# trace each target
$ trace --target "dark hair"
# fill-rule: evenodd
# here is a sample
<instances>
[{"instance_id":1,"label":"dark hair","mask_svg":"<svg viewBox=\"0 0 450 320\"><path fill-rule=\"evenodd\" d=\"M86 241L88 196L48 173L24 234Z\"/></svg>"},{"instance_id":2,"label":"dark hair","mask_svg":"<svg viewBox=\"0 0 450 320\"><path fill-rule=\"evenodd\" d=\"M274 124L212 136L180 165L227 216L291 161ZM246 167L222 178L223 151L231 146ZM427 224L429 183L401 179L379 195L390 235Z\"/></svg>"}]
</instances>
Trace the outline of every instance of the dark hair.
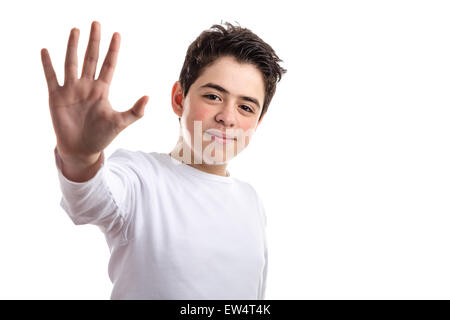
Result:
<instances>
[{"instance_id":1,"label":"dark hair","mask_svg":"<svg viewBox=\"0 0 450 320\"><path fill-rule=\"evenodd\" d=\"M250 63L256 66L263 74L265 89L265 95L260 118L264 115L276 90L276 83L280 81L282 76L287 70L279 66L278 62L282 62L271 47L250 30L239 26L235 26L228 22L225 22L226 27L216 24L209 29L204 31L192 42L188 48L183 66L180 74L179 81L185 97L187 96L190 87L201 74L203 70L217 59L223 56L233 56L239 63Z\"/></svg>"}]
</instances>

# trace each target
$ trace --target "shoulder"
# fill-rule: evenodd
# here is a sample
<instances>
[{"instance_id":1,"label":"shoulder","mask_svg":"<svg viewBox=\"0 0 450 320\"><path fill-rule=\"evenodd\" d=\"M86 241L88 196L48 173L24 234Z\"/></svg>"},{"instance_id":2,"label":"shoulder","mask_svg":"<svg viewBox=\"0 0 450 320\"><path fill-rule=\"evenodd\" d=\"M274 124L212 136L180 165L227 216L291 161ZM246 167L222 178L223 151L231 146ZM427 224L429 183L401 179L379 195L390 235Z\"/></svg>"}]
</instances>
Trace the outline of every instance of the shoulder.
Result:
<instances>
[{"instance_id":1,"label":"shoulder","mask_svg":"<svg viewBox=\"0 0 450 320\"><path fill-rule=\"evenodd\" d=\"M264 206L262 199L255 188L250 183L242 181L239 181L249 190L249 194L250 192L254 198L255 203L257 207L262 220L263 220L265 226L267 223L267 219Z\"/></svg>"},{"instance_id":2,"label":"shoulder","mask_svg":"<svg viewBox=\"0 0 450 320\"><path fill-rule=\"evenodd\" d=\"M119 148L112 152L105 162L105 176L112 189L119 190L125 185L130 192L136 192L146 196L158 193L157 185L167 180L168 173L159 157L164 157L156 152L146 152L138 150L134 151L129 149ZM117 196L122 198L122 195ZM121 191L117 193L123 193Z\"/></svg>"},{"instance_id":3,"label":"shoulder","mask_svg":"<svg viewBox=\"0 0 450 320\"><path fill-rule=\"evenodd\" d=\"M244 189L249 193L256 199L254 200L259 200L259 196L255 188L249 182L245 181L235 178L233 178L233 179L236 184L237 185Z\"/></svg>"},{"instance_id":4,"label":"shoulder","mask_svg":"<svg viewBox=\"0 0 450 320\"><path fill-rule=\"evenodd\" d=\"M262 199L257 191L257 190L251 183L238 179L234 178L235 182L244 189L250 194L251 194L255 202L257 202L258 206L263 210L263 203Z\"/></svg>"},{"instance_id":5,"label":"shoulder","mask_svg":"<svg viewBox=\"0 0 450 320\"><path fill-rule=\"evenodd\" d=\"M161 165L164 161L162 156L163 155L157 152L146 152L138 150L135 151L122 148L119 148L112 153L108 158L108 160L118 163L133 166L139 166L151 164L157 165Z\"/></svg>"},{"instance_id":6,"label":"shoulder","mask_svg":"<svg viewBox=\"0 0 450 320\"><path fill-rule=\"evenodd\" d=\"M108 158L108 160L122 161L139 160L143 157L144 152L138 150L138 151L131 150L122 148L117 148Z\"/></svg>"},{"instance_id":7,"label":"shoulder","mask_svg":"<svg viewBox=\"0 0 450 320\"><path fill-rule=\"evenodd\" d=\"M154 152L146 152L139 150L134 151L122 148L119 148L112 153L108 158L108 163L113 167L119 167L128 171L132 171L139 176L142 175L146 177L152 177L164 175L167 170L167 158L164 153Z\"/></svg>"}]
</instances>

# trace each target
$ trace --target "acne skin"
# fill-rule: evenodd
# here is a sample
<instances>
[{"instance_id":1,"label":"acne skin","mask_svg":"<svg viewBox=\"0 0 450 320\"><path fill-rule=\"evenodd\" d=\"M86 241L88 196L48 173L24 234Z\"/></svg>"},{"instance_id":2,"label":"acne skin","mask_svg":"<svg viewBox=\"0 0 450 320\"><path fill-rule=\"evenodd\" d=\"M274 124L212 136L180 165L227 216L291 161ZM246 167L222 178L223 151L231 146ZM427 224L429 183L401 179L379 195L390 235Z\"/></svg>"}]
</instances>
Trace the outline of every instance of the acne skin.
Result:
<instances>
[{"instance_id":1,"label":"acne skin","mask_svg":"<svg viewBox=\"0 0 450 320\"><path fill-rule=\"evenodd\" d=\"M180 119L179 139L170 154L174 158L190 166L205 172L222 176L227 176L226 168L229 161L247 147L253 134L261 122L263 117L260 120L265 94L264 79L262 73L252 64L238 62L233 56L224 56L216 60L210 66L206 67L189 89L188 94L184 97L180 84L177 80L172 89L172 107L174 112ZM225 134L227 139L223 139Z\"/></svg>"}]
</instances>

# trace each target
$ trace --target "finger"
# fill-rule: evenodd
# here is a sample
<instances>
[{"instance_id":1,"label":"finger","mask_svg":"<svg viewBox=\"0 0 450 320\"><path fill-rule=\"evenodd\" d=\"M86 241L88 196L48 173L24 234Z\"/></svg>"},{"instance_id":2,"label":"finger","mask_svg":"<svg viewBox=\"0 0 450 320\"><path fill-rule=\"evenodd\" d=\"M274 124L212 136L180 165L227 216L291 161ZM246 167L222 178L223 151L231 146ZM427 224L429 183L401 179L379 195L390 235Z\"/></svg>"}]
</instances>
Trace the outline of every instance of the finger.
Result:
<instances>
[{"instance_id":1,"label":"finger","mask_svg":"<svg viewBox=\"0 0 450 320\"><path fill-rule=\"evenodd\" d=\"M90 36L87 48L85 55L82 73L81 77L87 78L89 79L93 79L95 75L98 58L99 53L100 33L100 24L96 21L94 21L91 26Z\"/></svg>"},{"instance_id":2,"label":"finger","mask_svg":"<svg viewBox=\"0 0 450 320\"><path fill-rule=\"evenodd\" d=\"M73 28L71 31L68 42L66 54L65 65L65 83L72 80L72 81L77 79L78 71L77 51L79 35L79 31L77 28Z\"/></svg>"},{"instance_id":3,"label":"finger","mask_svg":"<svg viewBox=\"0 0 450 320\"><path fill-rule=\"evenodd\" d=\"M120 44L120 34L116 32L113 34L109 48L101 69L98 79L110 84L112 79L117 60Z\"/></svg>"},{"instance_id":4,"label":"finger","mask_svg":"<svg viewBox=\"0 0 450 320\"><path fill-rule=\"evenodd\" d=\"M148 100L148 96L143 96L136 102L132 108L124 112L120 112L118 113L119 119L118 123L120 123L120 131L124 129L128 126L133 123L137 120L143 117L144 113L145 105L147 104Z\"/></svg>"},{"instance_id":5,"label":"finger","mask_svg":"<svg viewBox=\"0 0 450 320\"><path fill-rule=\"evenodd\" d=\"M41 58L45 75L48 87L49 93L59 87L55 71L54 71L48 50L44 48L44 49L41 50Z\"/></svg>"}]
</instances>

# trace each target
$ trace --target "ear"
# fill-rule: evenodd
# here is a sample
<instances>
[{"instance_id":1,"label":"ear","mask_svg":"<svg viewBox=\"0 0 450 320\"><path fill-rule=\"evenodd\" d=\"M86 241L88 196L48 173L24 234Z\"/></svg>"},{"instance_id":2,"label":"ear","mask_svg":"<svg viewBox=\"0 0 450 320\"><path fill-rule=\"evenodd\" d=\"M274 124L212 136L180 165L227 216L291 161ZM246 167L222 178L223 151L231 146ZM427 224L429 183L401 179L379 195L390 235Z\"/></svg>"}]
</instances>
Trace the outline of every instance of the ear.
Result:
<instances>
[{"instance_id":1,"label":"ear","mask_svg":"<svg viewBox=\"0 0 450 320\"><path fill-rule=\"evenodd\" d=\"M175 114L179 117L181 117L183 112L183 105L184 99L182 89L180 85L179 81L176 81L173 86L172 90L171 99L172 107Z\"/></svg>"}]
</instances>

